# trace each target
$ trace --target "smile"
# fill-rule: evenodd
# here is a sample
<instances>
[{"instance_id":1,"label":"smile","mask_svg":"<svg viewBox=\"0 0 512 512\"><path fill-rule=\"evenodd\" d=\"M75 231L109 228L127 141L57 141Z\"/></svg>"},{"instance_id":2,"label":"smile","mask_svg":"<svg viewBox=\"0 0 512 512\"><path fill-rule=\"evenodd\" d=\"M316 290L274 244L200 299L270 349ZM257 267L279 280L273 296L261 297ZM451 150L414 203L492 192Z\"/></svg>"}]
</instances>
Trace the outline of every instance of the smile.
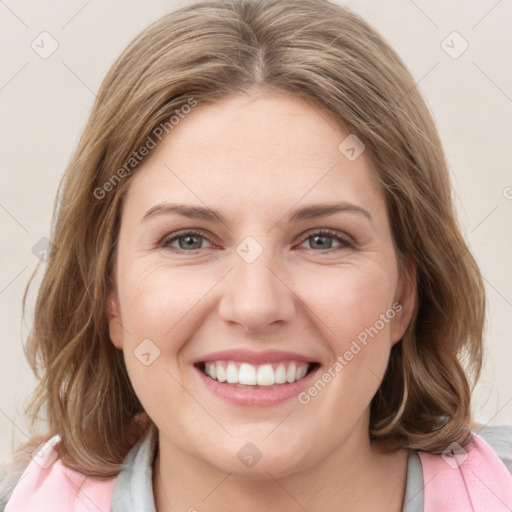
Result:
<instances>
[{"instance_id":1,"label":"smile","mask_svg":"<svg viewBox=\"0 0 512 512\"><path fill-rule=\"evenodd\" d=\"M277 362L257 365L246 362L232 361L210 361L202 363L200 367L204 374L217 382L243 386L261 386L265 387L279 385L291 384L302 379L312 370L316 363L306 363L302 361L291 361Z\"/></svg>"},{"instance_id":2,"label":"smile","mask_svg":"<svg viewBox=\"0 0 512 512\"><path fill-rule=\"evenodd\" d=\"M237 406L254 407L262 407L275 406L297 397L313 380L321 367L316 354L308 354L278 350L253 351L241 348L218 351L198 357L192 364L199 382L199 389L205 389L209 395Z\"/></svg>"}]
</instances>

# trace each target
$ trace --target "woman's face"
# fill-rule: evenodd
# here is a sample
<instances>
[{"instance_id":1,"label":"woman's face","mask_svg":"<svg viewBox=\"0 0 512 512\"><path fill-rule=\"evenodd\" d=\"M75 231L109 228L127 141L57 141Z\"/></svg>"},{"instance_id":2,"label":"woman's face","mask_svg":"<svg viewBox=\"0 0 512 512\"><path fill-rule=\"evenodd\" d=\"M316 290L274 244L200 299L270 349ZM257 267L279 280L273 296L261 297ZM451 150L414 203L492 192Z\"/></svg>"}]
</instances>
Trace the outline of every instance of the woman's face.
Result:
<instances>
[{"instance_id":1,"label":"woman's face","mask_svg":"<svg viewBox=\"0 0 512 512\"><path fill-rule=\"evenodd\" d=\"M413 305L413 291L398 267L384 198L367 155L356 139L303 100L289 95L264 93L229 98L211 105L197 105L169 134L137 171L124 201L115 271L115 288L110 297L109 313L111 342L123 351L129 375L138 398L160 431L161 450L223 472L258 477L285 475L313 466L334 453L349 453L369 445L369 405L383 378L392 345L400 339L409 321Z\"/></svg>"}]
</instances>

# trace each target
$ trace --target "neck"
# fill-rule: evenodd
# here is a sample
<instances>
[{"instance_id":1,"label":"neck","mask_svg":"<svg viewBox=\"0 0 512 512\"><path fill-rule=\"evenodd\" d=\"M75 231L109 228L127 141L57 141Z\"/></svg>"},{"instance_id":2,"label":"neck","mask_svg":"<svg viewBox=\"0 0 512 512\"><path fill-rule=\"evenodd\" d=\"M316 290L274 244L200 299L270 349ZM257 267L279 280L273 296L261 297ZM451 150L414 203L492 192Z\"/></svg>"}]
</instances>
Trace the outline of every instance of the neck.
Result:
<instances>
[{"instance_id":1,"label":"neck","mask_svg":"<svg viewBox=\"0 0 512 512\"><path fill-rule=\"evenodd\" d=\"M316 464L283 476L276 476L267 471L258 479L249 479L220 471L203 460L184 452L168 441L160 431L158 453L155 460L153 472L153 487L156 510L160 512L196 511L205 512L259 511L278 512L285 510L292 512L331 510L357 512L379 511L398 512L402 510L406 481L408 454L407 450L390 451L369 442L369 438L353 434Z\"/></svg>"}]
</instances>

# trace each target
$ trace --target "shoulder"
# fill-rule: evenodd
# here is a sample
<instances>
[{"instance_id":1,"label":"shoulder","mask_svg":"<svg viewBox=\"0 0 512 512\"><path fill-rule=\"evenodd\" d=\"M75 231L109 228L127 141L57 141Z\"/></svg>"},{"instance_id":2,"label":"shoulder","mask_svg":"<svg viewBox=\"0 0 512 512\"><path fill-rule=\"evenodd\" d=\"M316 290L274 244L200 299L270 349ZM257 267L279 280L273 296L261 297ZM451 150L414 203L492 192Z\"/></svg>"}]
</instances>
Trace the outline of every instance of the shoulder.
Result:
<instances>
[{"instance_id":1,"label":"shoulder","mask_svg":"<svg viewBox=\"0 0 512 512\"><path fill-rule=\"evenodd\" d=\"M60 458L60 435L51 431L44 434L31 437L27 442L16 448L11 460L5 464L0 464L0 512L4 512L5 508L13 501L25 500L26 496L32 496L35 504L33 509L40 512L41 508L37 506L37 502L44 502L46 495L52 496L55 489L59 488L56 496L48 498L54 510L80 510L75 507L81 505L73 503L73 507L62 506L66 500L72 500L87 501L90 496L94 496L106 505L105 510L110 510L110 503L115 477L107 479L89 477L64 465ZM143 433L157 428L143 412L134 417L133 443L140 441ZM23 507L19 510L28 511L28 507ZM63 494L62 489L67 489Z\"/></svg>"},{"instance_id":2,"label":"shoulder","mask_svg":"<svg viewBox=\"0 0 512 512\"><path fill-rule=\"evenodd\" d=\"M429 484L425 486L424 507L425 512L438 512L448 510L471 511L477 512L493 510L493 512L512 511L512 475L510 471L511 426L489 426L473 425L471 439L463 447L456 442L451 443L440 455L418 452L422 464L424 481Z\"/></svg>"},{"instance_id":3,"label":"shoulder","mask_svg":"<svg viewBox=\"0 0 512 512\"><path fill-rule=\"evenodd\" d=\"M11 459L11 461L0 466L0 512L4 511L5 507L11 496L18 482L32 460L32 456L30 452L22 452Z\"/></svg>"},{"instance_id":4,"label":"shoulder","mask_svg":"<svg viewBox=\"0 0 512 512\"><path fill-rule=\"evenodd\" d=\"M508 425L478 425L473 428L473 432L478 435L491 447L507 468L512 475L512 424Z\"/></svg>"},{"instance_id":5,"label":"shoulder","mask_svg":"<svg viewBox=\"0 0 512 512\"><path fill-rule=\"evenodd\" d=\"M11 459L7 462L0 465L0 512L3 512L5 507L13 493L16 486L34 458L34 455L40 452L41 448L51 441L52 439L56 440L58 438L51 432L45 432L47 433L34 435L27 441L21 444L15 449Z\"/></svg>"},{"instance_id":6,"label":"shoulder","mask_svg":"<svg viewBox=\"0 0 512 512\"><path fill-rule=\"evenodd\" d=\"M64 465L60 458L58 445L60 441L60 436L56 435L41 445L32 453L28 452L29 460L28 466L23 458L27 456L27 450L22 451L24 457L18 457L4 468L2 482L4 488L0 507L0 511L8 510L30 512L40 512L47 509L50 503L53 510L70 510L81 511L90 510L89 505L92 501L100 510L110 510L113 483L114 479L102 480L91 478Z\"/></svg>"}]
</instances>

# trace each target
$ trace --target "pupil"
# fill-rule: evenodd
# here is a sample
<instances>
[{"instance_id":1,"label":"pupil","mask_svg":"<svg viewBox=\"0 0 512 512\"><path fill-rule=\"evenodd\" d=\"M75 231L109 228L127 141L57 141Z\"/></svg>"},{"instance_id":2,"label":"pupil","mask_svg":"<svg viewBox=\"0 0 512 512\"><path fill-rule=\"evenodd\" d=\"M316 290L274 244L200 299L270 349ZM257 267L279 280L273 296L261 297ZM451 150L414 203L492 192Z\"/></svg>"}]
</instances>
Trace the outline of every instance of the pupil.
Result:
<instances>
[{"instance_id":1,"label":"pupil","mask_svg":"<svg viewBox=\"0 0 512 512\"><path fill-rule=\"evenodd\" d=\"M324 240L329 237L327 237L323 235L318 236L318 235L313 237L314 240L314 244L317 244L318 242L318 240ZM325 248L327 244L320 242L319 245L320 248Z\"/></svg>"},{"instance_id":2,"label":"pupil","mask_svg":"<svg viewBox=\"0 0 512 512\"><path fill-rule=\"evenodd\" d=\"M198 239L198 237L196 236L187 236L181 238L185 240L185 244L184 244L186 248L189 248L194 245L194 241ZM183 248L183 245L180 247ZM196 244L197 246L197 241Z\"/></svg>"}]
</instances>

